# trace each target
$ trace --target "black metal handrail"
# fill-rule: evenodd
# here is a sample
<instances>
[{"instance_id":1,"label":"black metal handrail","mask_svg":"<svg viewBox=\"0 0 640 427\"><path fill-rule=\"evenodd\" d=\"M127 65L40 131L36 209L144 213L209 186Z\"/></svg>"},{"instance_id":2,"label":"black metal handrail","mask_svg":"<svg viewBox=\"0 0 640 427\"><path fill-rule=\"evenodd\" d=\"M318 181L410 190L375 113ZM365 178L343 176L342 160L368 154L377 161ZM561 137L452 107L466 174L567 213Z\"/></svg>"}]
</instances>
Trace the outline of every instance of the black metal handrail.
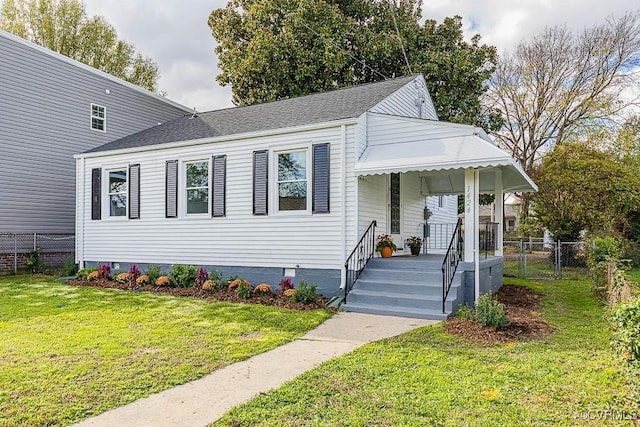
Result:
<instances>
[{"instance_id":1,"label":"black metal handrail","mask_svg":"<svg viewBox=\"0 0 640 427\"><path fill-rule=\"evenodd\" d=\"M480 228L479 232L480 236L479 241L481 245L480 250L484 255L484 259L488 258L489 253L495 252L497 244L497 236L498 228L499 224L495 222L485 222L480 224Z\"/></svg>"},{"instance_id":2,"label":"black metal handrail","mask_svg":"<svg viewBox=\"0 0 640 427\"><path fill-rule=\"evenodd\" d=\"M446 312L445 307L446 299L450 290L458 265L463 256L463 248L464 248L462 236L462 220L459 218L452 236L442 264L443 284L442 293L443 297L442 302L442 309L444 314Z\"/></svg>"},{"instance_id":3,"label":"black metal handrail","mask_svg":"<svg viewBox=\"0 0 640 427\"><path fill-rule=\"evenodd\" d=\"M347 259L345 263L346 274L344 292L344 302L346 303L348 293L350 292L354 284L369 261L372 258L375 251L375 228L377 225L376 220L372 221Z\"/></svg>"}]
</instances>

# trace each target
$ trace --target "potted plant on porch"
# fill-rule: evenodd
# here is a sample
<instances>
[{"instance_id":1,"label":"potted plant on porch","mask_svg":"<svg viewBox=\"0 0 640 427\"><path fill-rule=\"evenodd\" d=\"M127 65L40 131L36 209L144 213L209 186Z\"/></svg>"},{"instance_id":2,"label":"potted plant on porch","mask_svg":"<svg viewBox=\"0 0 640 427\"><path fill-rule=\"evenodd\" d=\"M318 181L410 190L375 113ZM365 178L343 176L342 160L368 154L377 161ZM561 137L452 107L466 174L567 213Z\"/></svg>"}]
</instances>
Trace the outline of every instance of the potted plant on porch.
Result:
<instances>
[{"instance_id":1,"label":"potted plant on porch","mask_svg":"<svg viewBox=\"0 0 640 427\"><path fill-rule=\"evenodd\" d=\"M381 253L382 258L388 258L392 256L393 252L397 250L397 246L393 242L393 240L391 236L387 234L384 234L377 237L376 251Z\"/></svg>"},{"instance_id":2,"label":"potted plant on porch","mask_svg":"<svg viewBox=\"0 0 640 427\"><path fill-rule=\"evenodd\" d=\"M420 254L421 247L423 243L423 239L419 237L415 236L412 236L406 240L407 244L410 248L411 252L412 255L417 256Z\"/></svg>"}]
</instances>

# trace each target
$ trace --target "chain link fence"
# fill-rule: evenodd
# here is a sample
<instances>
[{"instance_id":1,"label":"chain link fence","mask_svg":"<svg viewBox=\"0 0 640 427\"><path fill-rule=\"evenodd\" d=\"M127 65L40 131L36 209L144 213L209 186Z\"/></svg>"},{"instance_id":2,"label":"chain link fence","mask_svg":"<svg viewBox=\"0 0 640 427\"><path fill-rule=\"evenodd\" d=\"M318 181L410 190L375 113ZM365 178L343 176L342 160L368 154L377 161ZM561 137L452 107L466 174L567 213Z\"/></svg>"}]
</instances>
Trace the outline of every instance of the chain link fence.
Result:
<instances>
[{"instance_id":1,"label":"chain link fence","mask_svg":"<svg viewBox=\"0 0 640 427\"><path fill-rule=\"evenodd\" d=\"M0 233L0 272L11 272L16 273L27 268L25 263L29 257L29 253L34 250L38 250L40 260L43 264L45 268L61 268L67 260L74 257L75 249L75 236L71 233Z\"/></svg>"},{"instance_id":2,"label":"chain link fence","mask_svg":"<svg viewBox=\"0 0 640 427\"><path fill-rule=\"evenodd\" d=\"M586 264L585 244L583 241L573 242L550 241L545 239L532 238L528 239L504 241L504 275L533 279L549 279L553 278L560 279L584 278L588 271Z\"/></svg>"}]
</instances>

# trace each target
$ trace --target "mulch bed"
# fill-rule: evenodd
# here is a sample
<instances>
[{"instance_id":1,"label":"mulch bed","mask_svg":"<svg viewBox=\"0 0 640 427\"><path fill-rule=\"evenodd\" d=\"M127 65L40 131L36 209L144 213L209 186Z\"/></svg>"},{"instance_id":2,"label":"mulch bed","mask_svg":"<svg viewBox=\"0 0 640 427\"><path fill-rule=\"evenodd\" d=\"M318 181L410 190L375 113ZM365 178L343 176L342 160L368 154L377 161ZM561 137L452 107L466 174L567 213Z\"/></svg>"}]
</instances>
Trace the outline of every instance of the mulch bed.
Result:
<instances>
[{"instance_id":1,"label":"mulch bed","mask_svg":"<svg viewBox=\"0 0 640 427\"><path fill-rule=\"evenodd\" d=\"M223 290L205 290L198 286L194 286L189 288L184 288L150 285L140 286L109 280L100 279L95 281L85 281L76 279L67 281L67 284L76 286L110 288L138 292L147 292L166 295L200 298L224 302L260 304L298 310L312 310L323 308L328 299L321 296L313 303L305 304L293 301L278 291L265 295L253 294L250 299L245 299L239 296L235 290L221 289Z\"/></svg>"},{"instance_id":2,"label":"mulch bed","mask_svg":"<svg viewBox=\"0 0 640 427\"><path fill-rule=\"evenodd\" d=\"M454 317L446 321L444 327L447 332L468 339L484 343L540 340L553 333L554 329L541 319L535 311L538 307L540 298L545 294L523 286L509 285L503 285L495 296L498 301L504 305L506 314L510 321L509 325L500 331L492 327L485 326L473 320Z\"/></svg>"}]
</instances>

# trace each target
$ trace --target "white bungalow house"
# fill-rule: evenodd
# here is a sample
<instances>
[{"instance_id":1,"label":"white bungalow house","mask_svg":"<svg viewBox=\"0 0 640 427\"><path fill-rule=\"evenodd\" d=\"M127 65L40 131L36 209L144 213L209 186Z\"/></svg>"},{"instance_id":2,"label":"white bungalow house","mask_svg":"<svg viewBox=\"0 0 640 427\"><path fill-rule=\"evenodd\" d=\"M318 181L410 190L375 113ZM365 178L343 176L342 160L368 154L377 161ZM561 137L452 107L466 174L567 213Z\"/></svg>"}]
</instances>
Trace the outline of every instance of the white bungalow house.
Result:
<instances>
[{"instance_id":1,"label":"white bungalow house","mask_svg":"<svg viewBox=\"0 0 640 427\"><path fill-rule=\"evenodd\" d=\"M246 277L250 281L277 284L284 275L316 284L325 295L348 294L344 309L422 317L441 317L453 313L461 301L473 301L482 291L494 289L501 284L501 239L492 257L481 261L477 239L479 192L535 191L536 187L508 154L496 147L479 127L439 122L421 74L263 104L213 111L176 119L74 156L77 163L77 261L82 265L109 263L120 270L135 262L141 269L148 265L195 264ZM442 273L444 254L414 258L403 256L383 260L373 256L373 241L378 234L390 233L401 248L406 237L421 234L425 220L425 196L464 194L468 219L464 233L446 259L449 293L442 302ZM414 282L420 285L407 292L406 285ZM458 265L458 272L450 273L452 263Z\"/></svg>"}]
</instances>

